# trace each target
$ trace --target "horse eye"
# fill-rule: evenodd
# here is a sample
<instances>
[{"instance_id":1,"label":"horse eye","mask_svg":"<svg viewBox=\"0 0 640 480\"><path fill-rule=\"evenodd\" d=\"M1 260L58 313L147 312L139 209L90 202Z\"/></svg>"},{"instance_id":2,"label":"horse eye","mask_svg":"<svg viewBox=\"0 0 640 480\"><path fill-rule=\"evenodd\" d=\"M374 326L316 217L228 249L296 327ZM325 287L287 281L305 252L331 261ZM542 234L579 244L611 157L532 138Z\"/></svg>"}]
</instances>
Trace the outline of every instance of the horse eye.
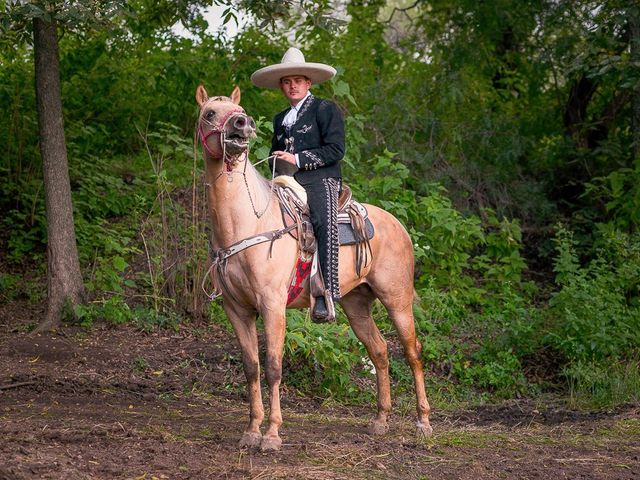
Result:
<instances>
[{"instance_id":1,"label":"horse eye","mask_svg":"<svg viewBox=\"0 0 640 480\"><path fill-rule=\"evenodd\" d=\"M215 113L212 109L205 114L205 117L209 120L213 118L215 114Z\"/></svg>"}]
</instances>

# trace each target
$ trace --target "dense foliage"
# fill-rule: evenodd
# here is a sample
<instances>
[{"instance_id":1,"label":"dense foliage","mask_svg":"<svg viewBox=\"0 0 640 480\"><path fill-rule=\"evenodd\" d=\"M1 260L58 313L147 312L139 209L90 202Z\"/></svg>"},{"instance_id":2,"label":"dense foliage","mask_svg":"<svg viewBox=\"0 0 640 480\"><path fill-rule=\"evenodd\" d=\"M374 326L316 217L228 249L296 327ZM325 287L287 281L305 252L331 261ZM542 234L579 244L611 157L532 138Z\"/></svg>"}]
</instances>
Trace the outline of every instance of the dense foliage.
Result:
<instances>
[{"instance_id":1,"label":"dense foliage","mask_svg":"<svg viewBox=\"0 0 640 480\"><path fill-rule=\"evenodd\" d=\"M86 327L96 321L135 322L144 332L162 325L173 328L209 309L199 289L207 245L200 175L202 166L192 140L195 117L194 87L203 82L211 93L229 94L235 83L242 87L244 108L257 119L262 134L253 148L255 160L264 157L272 115L284 107L279 93L253 88L248 77L259 67L276 62L294 37L309 59L334 64L340 72L336 80L316 88L318 95L334 98L346 112L348 143L344 174L359 199L382 206L401 219L414 240L416 259L416 318L432 390L446 396L485 393L508 397L567 388L575 397L604 405L638 398L640 379L640 158L633 140L640 125L632 123L632 103L640 104L640 60L630 24L639 9L624 1L502 0L482 3L469 0L391 2L354 0L347 2L302 2L306 9L273 10L266 22L252 20L232 39L207 33L196 2L170 2L154 12L153 2L133 1L106 28L66 28L61 38L61 69L65 123L79 252L92 302L75 313ZM43 276L21 283L22 272L46 269L46 223L37 135L32 51L5 19L0 47L0 139L1 245L0 302L23 296L36 303ZM356 398L371 388L371 367L343 317L338 325L316 326L300 313L291 313L285 360L296 367L284 380L300 389ZM391 372L400 390L411 384L401 358L394 352ZM229 21L245 7L258 17L270 2L240 2L225 14ZM392 329L380 309L375 310L381 327L392 340ZM182 37L170 28L179 19L192 33ZM211 307L208 315L223 323L219 308Z\"/></svg>"}]
</instances>

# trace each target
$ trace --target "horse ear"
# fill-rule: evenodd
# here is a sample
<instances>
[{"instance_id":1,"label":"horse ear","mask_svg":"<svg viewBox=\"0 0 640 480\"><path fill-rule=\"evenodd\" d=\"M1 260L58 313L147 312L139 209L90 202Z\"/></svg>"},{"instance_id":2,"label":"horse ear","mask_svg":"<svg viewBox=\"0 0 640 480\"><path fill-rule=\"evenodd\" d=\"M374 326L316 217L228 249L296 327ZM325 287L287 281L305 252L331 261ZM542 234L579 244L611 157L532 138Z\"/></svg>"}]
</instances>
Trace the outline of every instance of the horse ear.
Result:
<instances>
[{"instance_id":1,"label":"horse ear","mask_svg":"<svg viewBox=\"0 0 640 480\"><path fill-rule=\"evenodd\" d=\"M203 85L202 84L197 87L195 95L197 103L201 108L208 99L209 98L207 93Z\"/></svg>"},{"instance_id":2,"label":"horse ear","mask_svg":"<svg viewBox=\"0 0 640 480\"><path fill-rule=\"evenodd\" d=\"M240 88L236 85L232 93L231 94L231 98L232 102L236 104L240 104L241 94Z\"/></svg>"}]
</instances>

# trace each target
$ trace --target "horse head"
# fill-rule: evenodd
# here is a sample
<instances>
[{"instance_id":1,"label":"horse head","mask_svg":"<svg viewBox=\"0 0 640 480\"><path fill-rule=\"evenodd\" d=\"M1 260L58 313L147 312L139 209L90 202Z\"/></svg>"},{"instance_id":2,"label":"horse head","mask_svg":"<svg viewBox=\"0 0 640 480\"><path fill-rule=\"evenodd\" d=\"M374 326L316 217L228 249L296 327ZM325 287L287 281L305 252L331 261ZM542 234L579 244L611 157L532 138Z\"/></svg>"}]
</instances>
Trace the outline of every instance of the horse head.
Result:
<instances>
[{"instance_id":1,"label":"horse head","mask_svg":"<svg viewBox=\"0 0 640 480\"><path fill-rule=\"evenodd\" d=\"M222 96L209 97L203 85L199 85L196 91L196 99L200 109L198 121L198 135L205 150L213 159L222 160L231 165L236 162L243 153L247 151L250 139L256 137L256 125L254 120L244 112L243 108L239 105L241 95L239 87L235 87L230 97Z\"/></svg>"}]
</instances>

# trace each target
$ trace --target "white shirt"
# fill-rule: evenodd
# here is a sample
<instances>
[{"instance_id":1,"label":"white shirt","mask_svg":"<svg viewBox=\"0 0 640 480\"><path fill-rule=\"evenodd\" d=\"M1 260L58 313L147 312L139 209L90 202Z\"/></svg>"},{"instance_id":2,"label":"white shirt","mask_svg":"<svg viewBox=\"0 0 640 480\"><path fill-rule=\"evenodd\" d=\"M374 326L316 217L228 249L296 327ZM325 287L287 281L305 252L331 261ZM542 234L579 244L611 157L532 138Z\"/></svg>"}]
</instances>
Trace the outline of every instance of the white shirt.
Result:
<instances>
[{"instance_id":1,"label":"white shirt","mask_svg":"<svg viewBox=\"0 0 640 480\"><path fill-rule=\"evenodd\" d=\"M304 98L298 102L295 106L291 104L291 108L284 118L283 117L282 126L289 127L294 124L297 119L297 117L299 110L302 106L311 93L308 91Z\"/></svg>"},{"instance_id":2,"label":"white shirt","mask_svg":"<svg viewBox=\"0 0 640 480\"><path fill-rule=\"evenodd\" d=\"M296 122L298 113L300 109L312 92L308 91L304 98L299 101L296 105L291 105L291 108L284 118L283 117L282 125L286 127L290 127ZM295 154L295 158L296 164L299 169L300 166L299 161L298 154Z\"/></svg>"}]
</instances>

